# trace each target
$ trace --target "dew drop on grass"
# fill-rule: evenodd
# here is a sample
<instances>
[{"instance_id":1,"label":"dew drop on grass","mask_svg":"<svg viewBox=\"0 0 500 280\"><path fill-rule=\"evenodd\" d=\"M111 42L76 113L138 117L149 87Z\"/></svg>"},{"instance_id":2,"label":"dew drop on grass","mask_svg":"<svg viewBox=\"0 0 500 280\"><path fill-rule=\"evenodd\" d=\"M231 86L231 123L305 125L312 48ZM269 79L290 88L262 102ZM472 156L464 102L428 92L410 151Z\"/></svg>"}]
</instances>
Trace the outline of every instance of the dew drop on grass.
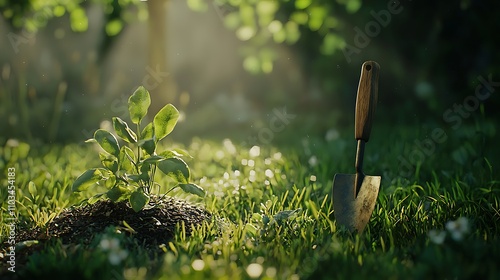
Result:
<instances>
[{"instance_id":1,"label":"dew drop on grass","mask_svg":"<svg viewBox=\"0 0 500 280\"><path fill-rule=\"evenodd\" d=\"M250 167L254 167L255 165L255 161L253 160L248 160L248 166Z\"/></svg>"},{"instance_id":2,"label":"dew drop on grass","mask_svg":"<svg viewBox=\"0 0 500 280\"><path fill-rule=\"evenodd\" d=\"M248 160L246 159L242 159L241 162L242 165L246 166L248 164Z\"/></svg>"},{"instance_id":3,"label":"dew drop on grass","mask_svg":"<svg viewBox=\"0 0 500 280\"><path fill-rule=\"evenodd\" d=\"M277 160L281 159L282 155L280 152L278 152L274 154L273 157L273 158Z\"/></svg>"},{"instance_id":4,"label":"dew drop on grass","mask_svg":"<svg viewBox=\"0 0 500 280\"><path fill-rule=\"evenodd\" d=\"M270 165L271 163L271 159L270 158L266 158L264 161L264 162L266 165Z\"/></svg>"},{"instance_id":5,"label":"dew drop on grass","mask_svg":"<svg viewBox=\"0 0 500 280\"><path fill-rule=\"evenodd\" d=\"M223 178L226 180L230 179L229 178L229 174L230 173L226 172L223 174Z\"/></svg>"}]
</instances>

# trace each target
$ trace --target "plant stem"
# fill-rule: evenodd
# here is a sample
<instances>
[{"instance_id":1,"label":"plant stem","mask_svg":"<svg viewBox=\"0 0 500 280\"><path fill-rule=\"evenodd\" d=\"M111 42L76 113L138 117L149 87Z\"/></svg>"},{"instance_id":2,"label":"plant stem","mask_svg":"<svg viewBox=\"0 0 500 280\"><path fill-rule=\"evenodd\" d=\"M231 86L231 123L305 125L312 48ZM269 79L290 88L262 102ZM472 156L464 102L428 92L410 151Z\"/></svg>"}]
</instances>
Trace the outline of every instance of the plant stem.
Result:
<instances>
[{"instance_id":1,"label":"plant stem","mask_svg":"<svg viewBox=\"0 0 500 280\"><path fill-rule=\"evenodd\" d=\"M137 124L137 141L140 141L141 139L140 120ZM141 160L141 148L137 143L137 162L140 162ZM141 180L139 180L140 187L142 188L145 193L147 193L146 187L141 183ZM136 168L138 175L140 175L140 171L137 165L136 164Z\"/></svg>"},{"instance_id":2,"label":"plant stem","mask_svg":"<svg viewBox=\"0 0 500 280\"><path fill-rule=\"evenodd\" d=\"M165 196L170 192L179 186L177 185L179 184L176 185L166 192L164 195Z\"/></svg>"},{"instance_id":3,"label":"plant stem","mask_svg":"<svg viewBox=\"0 0 500 280\"><path fill-rule=\"evenodd\" d=\"M139 122L137 125L137 141L142 140L141 138L140 121ZM141 156L140 147L141 146L137 145L137 151L138 157L138 161L140 161Z\"/></svg>"},{"instance_id":4,"label":"plant stem","mask_svg":"<svg viewBox=\"0 0 500 280\"><path fill-rule=\"evenodd\" d=\"M149 185L151 188L154 184L154 179L156 171L157 166L158 165L154 164L151 173Z\"/></svg>"}]
</instances>

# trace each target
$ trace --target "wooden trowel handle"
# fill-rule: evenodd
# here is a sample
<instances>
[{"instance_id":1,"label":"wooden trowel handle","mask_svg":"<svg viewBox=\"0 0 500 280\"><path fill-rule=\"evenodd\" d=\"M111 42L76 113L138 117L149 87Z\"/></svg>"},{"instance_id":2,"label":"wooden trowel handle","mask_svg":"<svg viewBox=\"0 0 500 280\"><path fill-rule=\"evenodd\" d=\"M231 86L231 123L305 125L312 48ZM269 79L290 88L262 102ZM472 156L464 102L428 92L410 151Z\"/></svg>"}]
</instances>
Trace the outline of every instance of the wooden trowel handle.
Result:
<instances>
[{"instance_id":1,"label":"wooden trowel handle","mask_svg":"<svg viewBox=\"0 0 500 280\"><path fill-rule=\"evenodd\" d=\"M380 66L376 61L367 61L362 64L361 74L359 82L356 102L355 121L355 136L356 140L364 140L366 143L369 139L371 130L373 117L378 97L378 82Z\"/></svg>"}]
</instances>

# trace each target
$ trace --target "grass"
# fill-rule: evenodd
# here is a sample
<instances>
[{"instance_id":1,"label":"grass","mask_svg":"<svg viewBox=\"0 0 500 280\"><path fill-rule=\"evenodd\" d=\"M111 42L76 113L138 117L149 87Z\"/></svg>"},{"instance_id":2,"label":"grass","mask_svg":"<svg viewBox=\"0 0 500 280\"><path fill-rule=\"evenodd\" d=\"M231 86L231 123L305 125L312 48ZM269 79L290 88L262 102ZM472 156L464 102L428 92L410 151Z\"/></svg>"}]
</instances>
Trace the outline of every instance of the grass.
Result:
<instances>
[{"instance_id":1,"label":"grass","mask_svg":"<svg viewBox=\"0 0 500 280\"><path fill-rule=\"evenodd\" d=\"M32 252L27 244L18 244L15 277L36 279L47 275L78 279L393 279L496 279L500 274L497 261L500 256L500 201L498 149L494 144L495 133L491 123L484 122L464 126L457 130L447 131L448 141L436 144L433 153L413 157L415 166L410 172L399 161L400 156L410 158L415 149L414 139L425 140L426 129L415 131L409 128L378 127L366 148L365 169L366 174L383 176L382 186L372 218L363 235L353 235L337 226L332 214L331 193L333 174L338 173L354 173L355 141L351 140L351 131L342 132L339 137L328 142L322 137L313 136L290 140L294 145L279 148L275 146L240 147L229 140L217 141L194 139L184 147L194 157L188 163L192 170L192 179L208 192L204 199L174 191L173 195L204 207L215 216L187 235L186 229L179 225L174 239L152 252L145 249L122 229L110 227L104 232L96 233L91 244L63 244L57 240L50 241L43 249ZM88 149L95 149L90 145L43 146L31 149L27 155L22 145L17 147L12 142L2 148L0 167L6 175L8 166L16 168L16 211L19 221L30 226L44 227L64 209L99 191L95 189L82 193L71 193L70 187L75 178L91 166L98 166L98 157ZM3 246L7 240L7 189L2 187L2 225L0 229ZM469 225L461 238L454 239L453 235L458 229L446 229L447 223L466 216ZM171 182L164 178L158 178L161 185L159 192L165 192ZM434 234L445 236L443 240L436 239ZM5 253L1 263L7 262ZM1 276L15 276L10 272ZM113 243L114 247L102 246Z\"/></svg>"}]
</instances>

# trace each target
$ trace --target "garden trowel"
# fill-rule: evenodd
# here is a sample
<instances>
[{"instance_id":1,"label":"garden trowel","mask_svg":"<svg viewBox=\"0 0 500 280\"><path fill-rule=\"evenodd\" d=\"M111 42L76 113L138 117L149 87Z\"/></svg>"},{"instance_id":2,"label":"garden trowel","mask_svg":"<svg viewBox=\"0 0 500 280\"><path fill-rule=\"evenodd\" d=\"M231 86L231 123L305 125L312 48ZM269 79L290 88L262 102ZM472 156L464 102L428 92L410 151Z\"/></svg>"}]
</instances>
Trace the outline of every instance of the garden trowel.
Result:
<instances>
[{"instance_id":1,"label":"garden trowel","mask_svg":"<svg viewBox=\"0 0 500 280\"><path fill-rule=\"evenodd\" d=\"M371 217L378 195L381 180L381 176L369 176L364 174L362 168L365 143L368 142L372 125L372 121L377 101L378 93L378 82L380 65L373 61L368 61L363 63L359 82L356 102L355 121L355 138L357 141L357 148L355 166L356 170L356 174L336 174L334 178L333 187L333 200L334 214L338 225L344 226L352 232L356 232L361 233Z\"/></svg>"}]
</instances>

